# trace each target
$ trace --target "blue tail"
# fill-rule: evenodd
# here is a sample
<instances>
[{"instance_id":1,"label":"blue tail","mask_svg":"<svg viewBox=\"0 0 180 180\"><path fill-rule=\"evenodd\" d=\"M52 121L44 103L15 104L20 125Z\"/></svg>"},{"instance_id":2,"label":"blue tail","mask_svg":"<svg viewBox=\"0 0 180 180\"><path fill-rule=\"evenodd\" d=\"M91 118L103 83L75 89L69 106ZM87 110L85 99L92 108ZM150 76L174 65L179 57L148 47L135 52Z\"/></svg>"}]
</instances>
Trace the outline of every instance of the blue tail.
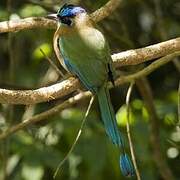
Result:
<instances>
[{"instance_id":1,"label":"blue tail","mask_svg":"<svg viewBox=\"0 0 180 180\"><path fill-rule=\"evenodd\" d=\"M127 177L131 177L135 175L135 171L132 163L129 157L126 153L122 153L124 154L120 155L120 167L123 175Z\"/></svg>"},{"instance_id":2,"label":"blue tail","mask_svg":"<svg viewBox=\"0 0 180 180\"><path fill-rule=\"evenodd\" d=\"M104 124L107 135L108 135L112 142L120 148L120 152L122 153L120 157L120 167L122 172L124 176L129 176L127 177L134 176L134 169L130 159L126 153L125 154L124 143L120 133L118 129L117 123L115 115L111 102L110 98L109 91L106 86L102 86L104 87L100 88L97 94L100 108L101 114L102 119Z\"/></svg>"},{"instance_id":3,"label":"blue tail","mask_svg":"<svg viewBox=\"0 0 180 180\"><path fill-rule=\"evenodd\" d=\"M104 86L103 86L98 92L97 94L100 108L101 114L102 119L105 127L106 132L113 143L117 145L118 146L123 146L123 141L119 131L118 128L114 111L112 107L112 106L108 89Z\"/></svg>"}]
</instances>

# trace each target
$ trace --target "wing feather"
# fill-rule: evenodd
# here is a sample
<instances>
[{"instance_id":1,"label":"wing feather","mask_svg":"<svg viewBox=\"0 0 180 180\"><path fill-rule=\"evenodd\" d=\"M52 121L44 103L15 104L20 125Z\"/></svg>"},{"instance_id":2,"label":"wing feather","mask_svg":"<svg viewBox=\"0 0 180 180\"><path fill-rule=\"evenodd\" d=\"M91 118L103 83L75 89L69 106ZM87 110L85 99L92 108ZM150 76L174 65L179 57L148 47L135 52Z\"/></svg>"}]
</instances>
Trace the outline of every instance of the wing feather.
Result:
<instances>
[{"instance_id":1,"label":"wing feather","mask_svg":"<svg viewBox=\"0 0 180 180\"><path fill-rule=\"evenodd\" d=\"M77 75L83 83L89 90L94 91L95 91L100 87L106 82L108 81L109 67L113 67L111 66L107 65L112 63L111 61L111 57L109 52L109 48L104 37L101 32L94 28L87 28L80 31L69 34L60 38L59 43L61 51L61 53L64 59L64 63L66 64L68 70Z\"/></svg>"}]
</instances>

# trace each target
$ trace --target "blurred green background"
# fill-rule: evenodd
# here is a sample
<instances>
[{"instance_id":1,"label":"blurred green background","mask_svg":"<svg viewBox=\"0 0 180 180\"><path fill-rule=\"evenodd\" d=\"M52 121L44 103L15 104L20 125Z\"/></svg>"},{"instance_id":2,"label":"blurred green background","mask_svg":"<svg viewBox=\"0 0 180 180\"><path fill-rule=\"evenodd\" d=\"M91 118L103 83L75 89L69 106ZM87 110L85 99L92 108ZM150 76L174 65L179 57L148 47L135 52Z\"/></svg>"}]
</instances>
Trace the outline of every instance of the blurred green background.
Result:
<instances>
[{"instance_id":1,"label":"blurred green background","mask_svg":"<svg viewBox=\"0 0 180 180\"><path fill-rule=\"evenodd\" d=\"M16 133L7 139L0 142L0 179L21 180L45 180L53 179L53 175L59 163L67 153L71 146L76 136L85 112L88 105L89 99L82 101L70 108L64 110L40 123L32 125L27 128ZM98 24L99 28L102 30L109 42L113 54L124 50L142 47L180 36L180 0L124 0L115 12ZM53 52L52 41L54 30L46 29L34 29L17 32L0 34L0 88L17 89L34 89L43 86L52 84L58 81L59 77L41 53L40 48L60 67ZM95 102L88 118L81 137L73 152L58 173L56 179L81 180L92 180L125 179L121 174L119 169L118 154L117 149L113 147L106 135L99 116L97 102ZM159 142L162 152L162 154L176 180L180 178L180 131L177 127L178 118L177 111L179 73L178 62L176 59L176 63L170 63L160 68L147 77L153 93L155 108L157 112L160 138ZM163 179L153 158L153 148L150 142L150 138L152 131L149 131L151 113L150 115L148 112L137 87L135 87L131 99L131 127L132 135L138 166L143 180L156 180ZM77 1L37 0L0 0L0 21L10 20L35 16L44 16L51 12L56 12L59 6L66 2L71 2L80 4L90 13L105 4L108 0L81 0ZM0 104L0 133L8 127L20 122L24 119L46 110L62 102L72 95L46 103L42 103L35 106L27 107L20 105L12 106L5 104ZM127 142L126 127L126 113L125 98L127 90L127 85L123 85L112 90L111 92L113 105L117 113L117 118L119 126ZM137 66L120 68L125 73L136 71L149 64L149 63Z\"/></svg>"}]
</instances>

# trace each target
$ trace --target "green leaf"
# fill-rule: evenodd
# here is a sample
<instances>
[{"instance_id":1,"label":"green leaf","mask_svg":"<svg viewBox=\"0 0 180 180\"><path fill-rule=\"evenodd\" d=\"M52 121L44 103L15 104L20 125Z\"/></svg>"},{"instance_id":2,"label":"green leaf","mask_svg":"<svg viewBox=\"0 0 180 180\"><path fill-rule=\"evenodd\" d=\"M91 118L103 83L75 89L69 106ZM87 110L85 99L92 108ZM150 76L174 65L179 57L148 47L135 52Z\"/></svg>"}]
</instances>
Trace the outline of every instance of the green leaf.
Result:
<instances>
[{"instance_id":1,"label":"green leaf","mask_svg":"<svg viewBox=\"0 0 180 180\"><path fill-rule=\"evenodd\" d=\"M126 126L127 122L127 106L125 105L123 105L118 111L116 115L117 121L117 123L121 126ZM132 124L134 123L135 119L135 117L133 113L132 112L128 112L130 113L129 116L129 123Z\"/></svg>"},{"instance_id":2,"label":"green leaf","mask_svg":"<svg viewBox=\"0 0 180 180\"><path fill-rule=\"evenodd\" d=\"M52 48L50 44L46 43L44 43L40 45L34 50L33 54L33 58L34 58L36 62L40 62L44 57L44 56L40 50L40 49L44 52L46 56L50 56L52 52Z\"/></svg>"}]
</instances>

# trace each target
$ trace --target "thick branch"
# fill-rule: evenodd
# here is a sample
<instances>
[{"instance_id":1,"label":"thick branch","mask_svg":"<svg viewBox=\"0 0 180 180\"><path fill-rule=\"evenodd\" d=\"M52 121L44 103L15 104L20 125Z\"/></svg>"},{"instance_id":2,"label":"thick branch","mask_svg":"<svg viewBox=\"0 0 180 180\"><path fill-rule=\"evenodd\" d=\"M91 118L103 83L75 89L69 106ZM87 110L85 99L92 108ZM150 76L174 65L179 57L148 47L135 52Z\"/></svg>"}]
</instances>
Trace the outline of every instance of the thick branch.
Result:
<instances>
[{"instance_id":1,"label":"thick branch","mask_svg":"<svg viewBox=\"0 0 180 180\"><path fill-rule=\"evenodd\" d=\"M0 22L0 33L11 32L16 32L22 30L38 28L52 28L50 29L54 28L55 30L56 26L56 22L51 20L46 19L46 18L35 17L31 17L29 18L22 19L16 20L12 20L8 21Z\"/></svg>"},{"instance_id":2,"label":"thick branch","mask_svg":"<svg viewBox=\"0 0 180 180\"><path fill-rule=\"evenodd\" d=\"M180 51L180 37L178 38L173 39L143 48L136 49L134 50L130 50L122 52L112 55L112 58L115 63L116 66L128 65L132 65L139 64L143 62L157 58L173 53L177 51ZM40 28L45 27L50 28L54 28L56 27L56 23L54 21L48 20L44 18L25 18L27 19L23 19L15 21L10 21L0 22L0 33L5 32L12 32L21 30L25 29ZM103 13L105 10L100 11L99 9L92 14L94 18L96 17L97 19L100 17L102 18L106 16L104 15L95 16L95 13L96 15L99 11ZM112 2L113 1L109 1L106 5L101 8L112 8L111 6L107 6L109 2L111 4ZM111 12L110 9L108 12L112 13ZM116 3L116 6L114 8L118 5ZM116 1L119 2L118 0Z\"/></svg>"},{"instance_id":3,"label":"thick branch","mask_svg":"<svg viewBox=\"0 0 180 180\"><path fill-rule=\"evenodd\" d=\"M51 86L42 88L35 90L24 90L26 91L20 90L12 90L0 89L0 103L19 104L32 104L49 101L53 99L59 98L71 93L72 92L76 90L80 87L80 84L78 80L72 77L64 81ZM125 76L122 76L116 80L116 85L117 85L133 81L134 80L147 75L159 67L167 63L177 56L180 55L180 51L175 53L161 58L142 70L134 74Z\"/></svg>"},{"instance_id":4,"label":"thick branch","mask_svg":"<svg viewBox=\"0 0 180 180\"><path fill-rule=\"evenodd\" d=\"M146 47L133 50L130 50L122 52L112 55L113 61L115 62L115 66L132 65L140 64L140 63L158 58L166 55L171 54L177 51L180 51L180 37L178 38L177 38L162 42L157 44L151 45Z\"/></svg>"},{"instance_id":5,"label":"thick branch","mask_svg":"<svg viewBox=\"0 0 180 180\"><path fill-rule=\"evenodd\" d=\"M90 96L91 95L90 92L83 92L85 93L80 93L63 102L63 103L56 106L46 111L29 118L18 124L13 126L6 130L2 133L0 135L0 140L4 139L8 136L32 124L39 122L39 121L44 120L51 116L56 114L60 111L64 109L65 109L71 105L72 105L79 102L81 100L85 98Z\"/></svg>"},{"instance_id":6,"label":"thick branch","mask_svg":"<svg viewBox=\"0 0 180 180\"><path fill-rule=\"evenodd\" d=\"M14 32L27 29L42 28L56 28L56 22L42 17L29 17L31 18L27 18L18 20L13 20L2 22L0 22L0 33L9 32ZM100 21L101 20L111 14L117 7L120 4L121 0L110 0L109 2L99 9L90 15L93 21L96 22Z\"/></svg>"},{"instance_id":7,"label":"thick branch","mask_svg":"<svg viewBox=\"0 0 180 180\"><path fill-rule=\"evenodd\" d=\"M62 82L46 87L41 88L34 90L12 90L0 89L0 103L15 104L24 104L29 105L27 104L32 104L49 101L55 99L59 98L57 97L62 97L76 90L76 88L80 86L78 79L72 77Z\"/></svg>"},{"instance_id":8,"label":"thick branch","mask_svg":"<svg viewBox=\"0 0 180 180\"><path fill-rule=\"evenodd\" d=\"M66 95L76 90L79 86L78 80L74 78L69 79L51 86L42 88L35 90L19 91L0 89L0 103L21 104L33 104L47 101L61 97ZM177 52L175 51L180 51L180 38L176 38L162 43L135 50L131 50L116 54L112 55L113 60L116 66L128 65L137 64L172 53ZM48 20L44 18L26 18L26 19L14 21L2 22L0 24L0 32L10 32L25 29L40 28L45 27L52 28L57 25L52 21ZM122 0L110 0L107 4L96 11L91 15L92 19L97 22L107 16L115 10L121 1ZM128 77L124 77L121 81L128 82L133 79L133 75Z\"/></svg>"},{"instance_id":9,"label":"thick branch","mask_svg":"<svg viewBox=\"0 0 180 180\"><path fill-rule=\"evenodd\" d=\"M81 93L67 100L61 104L47 111L34 116L8 129L1 134L0 135L0 140L3 139L17 131L26 127L33 123L39 122L40 121L46 118L55 114L61 110L68 107L69 106L80 101L81 100L91 95L90 94L89 92L83 92L85 93ZM177 55L177 53L164 57L153 63L146 68L145 68L137 73L124 77L117 78L116 85L122 84L127 82L131 82L143 76L145 76L152 72L154 70L168 62L173 59L174 56L179 55L180 55L180 51Z\"/></svg>"},{"instance_id":10,"label":"thick branch","mask_svg":"<svg viewBox=\"0 0 180 180\"><path fill-rule=\"evenodd\" d=\"M125 76L123 78L122 76L116 80L116 83L117 85L122 84L124 83L133 81L140 78L148 75L155 70L161 66L169 62L175 58L176 56L180 56L180 51L177 52L169 55L168 55L159 59L152 63L148 66L142 70L134 74Z\"/></svg>"}]
</instances>

